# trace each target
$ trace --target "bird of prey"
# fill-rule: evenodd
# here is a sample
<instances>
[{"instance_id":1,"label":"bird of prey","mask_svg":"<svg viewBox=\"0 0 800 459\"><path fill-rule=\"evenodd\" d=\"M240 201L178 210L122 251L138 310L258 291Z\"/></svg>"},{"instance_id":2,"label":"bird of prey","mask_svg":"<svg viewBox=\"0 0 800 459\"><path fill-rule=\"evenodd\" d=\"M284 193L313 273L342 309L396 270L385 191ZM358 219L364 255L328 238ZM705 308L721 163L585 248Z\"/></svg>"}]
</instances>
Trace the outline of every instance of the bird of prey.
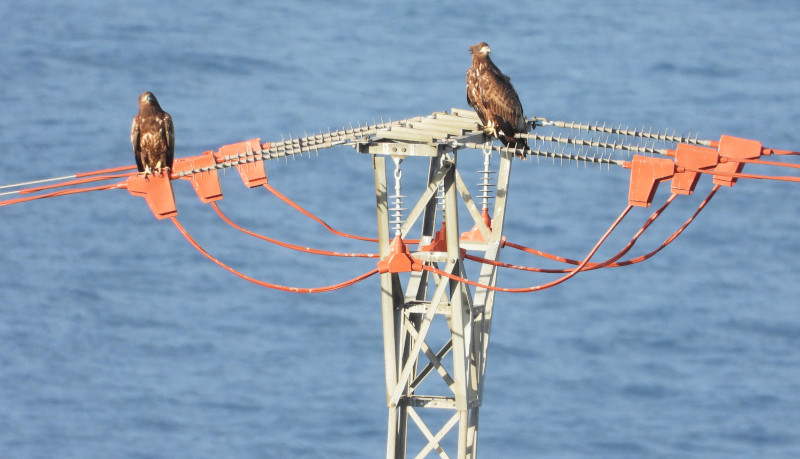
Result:
<instances>
[{"instance_id":1,"label":"bird of prey","mask_svg":"<svg viewBox=\"0 0 800 459\"><path fill-rule=\"evenodd\" d=\"M174 128L172 117L162 109L153 93L148 91L141 94L139 98L139 111L133 120L131 130L131 141L138 170L146 175L172 168L174 153Z\"/></svg>"},{"instance_id":2,"label":"bird of prey","mask_svg":"<svg viewBox=\"0 0 800 459\"><path fill-rule=\"evenodd\" d=\"M502 73L489 57L491 50L487 43L483 42L470 47L472 58L472 64L466 73L466 94L468 104L475 110L484 126L486 133L500 139L504 146L518 148L527 147L527 139L514 137L519 133L528 133L527 125L519 97L507 76ZM519 152L515 154L522 158L526 157L526 152Z\"/></svg>"}]
</instances>

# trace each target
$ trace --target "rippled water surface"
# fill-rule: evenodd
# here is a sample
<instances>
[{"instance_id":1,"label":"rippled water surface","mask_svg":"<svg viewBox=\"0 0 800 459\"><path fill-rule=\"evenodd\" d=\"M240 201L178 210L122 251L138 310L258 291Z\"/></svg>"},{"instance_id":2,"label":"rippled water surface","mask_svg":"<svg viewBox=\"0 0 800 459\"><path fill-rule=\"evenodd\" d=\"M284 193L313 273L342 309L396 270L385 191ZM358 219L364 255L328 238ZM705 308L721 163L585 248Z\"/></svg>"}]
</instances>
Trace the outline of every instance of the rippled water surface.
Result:
<instances>
[{"instance_id":1,"label":"rippled water surface","mask_svg":"<svg viewBox=\"0 0 800 459\"><path fill-rule=\"evenodd\" d=\"M468 4L461 2L281 2L7 2L0 5L5 25L0 37L0 185L133 163L128 134L139 93L151 89L175 119L178 158L257 136L265 141L380 119L397 119L465 106L464 79L471 44L488 41L496 63L511 77L529 116L671 130L717 140L722 133L755 139L770 147L800 150L800 59L800 6L791 2L692 2L675 0L648 6L626 2L563 2L537 6ZM265 289L236 278L199 255L167 221L155 221L143 201L120 189L0 207L0 449L5 457L379 457L385 452L386 421L378 278L333 293L298 295ZM582 274L555 288L528 295L500 294L497 298L479 443L482 457L787 457L800 455L800 326L798 269L800 189L795 183L745 181L721 191L680 238L645 264ZM582 258L627 203L628 171L532 161L514 163L506 230L508 239L570 258ZM260 280L299 286L330 285L372 269L375 261L319 258L257 242L228 227L182 183L175 184L180 221L213 255ZM371 159L343 146L306 158L266 165L271 184L343 231L376 234ZM331 235L262 189L246 190L234 171L222 175L223 210L242 226L293 243L342 251L374 251L373 245ZM691 214L711 187L706 178L693 196L679 198L637 244L636 255L652 250ZM651 212L636 208L597 258L616 253ZM499 285L518 287L544 283L552 277L502 270ZM408 160L404 172L409 196L425 168ZM503 260L541 266L541 259L505 250ZM480 160L463 154L459 166L474 176Z\"/></svg>"}]
</instances>

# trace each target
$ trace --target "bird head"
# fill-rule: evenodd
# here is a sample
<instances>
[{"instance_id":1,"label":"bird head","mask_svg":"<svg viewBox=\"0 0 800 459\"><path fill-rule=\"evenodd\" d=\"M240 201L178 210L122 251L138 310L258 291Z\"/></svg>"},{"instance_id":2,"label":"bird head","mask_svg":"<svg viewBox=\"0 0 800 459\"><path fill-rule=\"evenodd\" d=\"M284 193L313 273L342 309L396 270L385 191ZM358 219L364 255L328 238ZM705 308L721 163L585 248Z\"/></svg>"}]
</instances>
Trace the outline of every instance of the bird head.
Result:
<instances>
[{"instance_id":1,"label":"bird head","mask_svg":"<svg viewBox=\"0 0 800 459\"><path fill-rule=\"evenodd\" d=\"M484 55L484 56L488 55L492 51L491 50L488 44L484 42L471 46L470 49L473 55Z\"/></svg>"},{"instance_id":2,"label":"bird head","mask_svg":"<svg viewBox=\"0 0 800 459\"><path fill-rule=\"evenodd\" d=\"M152 92L148 91L146 91L141 94L139 98L139 104L158 105L158 102L155 96Z\"/></svg>"}]
</instances>

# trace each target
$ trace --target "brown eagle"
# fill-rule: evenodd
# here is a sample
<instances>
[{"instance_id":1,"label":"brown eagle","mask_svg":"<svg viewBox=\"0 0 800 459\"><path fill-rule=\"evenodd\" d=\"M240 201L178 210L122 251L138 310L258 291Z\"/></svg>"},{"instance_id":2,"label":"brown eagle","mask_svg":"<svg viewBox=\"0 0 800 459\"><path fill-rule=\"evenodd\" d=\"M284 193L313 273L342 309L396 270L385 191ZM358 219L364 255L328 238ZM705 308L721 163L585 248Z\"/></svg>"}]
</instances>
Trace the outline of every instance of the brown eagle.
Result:
<instances>
[{"instance_id":1,"label":"brown eagle","mask_svg":"<svg viewBox=\"0 0 800 459\"><path fill-rule=\"evenodd\" d=\"M487 43L482 42L469 48L472 54L472 65L466 73L466 94L468 104L475 110L484 126L487 133L499 138L504 146L519 148L527 147L527 139L514 137L519 133L526 133L528 129L519 97L507 76L502 73L489 57L491 50ZM526 154L522 152L516 155L525 159Z\"/></svg>"},{"instance_id":2,"label":"brown eagle","mask_svg":"<svg viewBox=\"0 0 800 459\"><path fill-rule=\"evenodd\" d=\"M131 130L131 140L138 170L146 175L155 171L160 173L162 169L172 169L174 154L174 126L171 116L161 108L154 94L148 91L141 94L139 98L139 112L133 119Z\"/></svg>"}]
</instances>

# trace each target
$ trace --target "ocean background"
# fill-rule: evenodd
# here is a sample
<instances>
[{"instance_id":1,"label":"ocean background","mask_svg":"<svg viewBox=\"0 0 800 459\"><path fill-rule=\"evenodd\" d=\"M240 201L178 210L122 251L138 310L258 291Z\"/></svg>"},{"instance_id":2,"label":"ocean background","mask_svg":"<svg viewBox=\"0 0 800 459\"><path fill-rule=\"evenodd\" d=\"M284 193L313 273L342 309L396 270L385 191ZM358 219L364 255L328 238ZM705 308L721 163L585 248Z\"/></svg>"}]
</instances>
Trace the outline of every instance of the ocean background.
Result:
<instances>
[{"instance_id":1,"label":"ocean background","mask_svg":"<svg viewBox=\"0 0 800 459\"><path fill-rule=\"evenodd\" d=\"M0 186L133 163L129 134L140 92L152 90L175 121L178 158L256 137L266 141L379 120L398 119L466 106L463 84L471 44L488 41L494 61L512 79L528 116L665 130L716 140L724 134L758 140L768 147L800 151L800 3L787 1L537 2L258 2L241 0L140 2L32 0L0 3ZM327 457L372 458L385 456L386 415L378 277L332 293L307 295L268 290L239 279L200 256L167 220L157 221L142 200L121 189L42 200L0 209L0 458L164 457ZM530 294L497 294L479 439L480 457L800 457L800 187L797 183L744 180L722 189L684 234L651 260L633 266L583 273L552 289ZM629 171L532 160L514 162L506 228L508 240L571 258L582 258L626 205ZM339 230L370 236L377 234L371 159L344 146L293 160L267 162L269 183ZM245 236L226 225L183 182L174 184L180 220L208 251L254 278L296 287L338 283L374 268L374 260L331 259L289 251ZM375 245L336 237L260 188L247 189L233 170L222 175L222 210L244 227L288 242L339 251L376 251ZM679 198L638 243L631 256L653 250L692 213L712 185L705 177L693 196ZM616 254L654 209L635 209L594 259ZM519 288L548 282L553 276L501 270L498 285ZM426 167L412 158L404 162L404 195L418 196ZM502 260L534 266L548 265L542 259L506 249ZM480 152L462 152L458 167L476 178ZM418 430L410 429L410 451L421 447ZM779 174L784 171L749 167L745 171ZM660 187L656 202L666 199L667 186Z\"/></svg>"}]
</instances>

